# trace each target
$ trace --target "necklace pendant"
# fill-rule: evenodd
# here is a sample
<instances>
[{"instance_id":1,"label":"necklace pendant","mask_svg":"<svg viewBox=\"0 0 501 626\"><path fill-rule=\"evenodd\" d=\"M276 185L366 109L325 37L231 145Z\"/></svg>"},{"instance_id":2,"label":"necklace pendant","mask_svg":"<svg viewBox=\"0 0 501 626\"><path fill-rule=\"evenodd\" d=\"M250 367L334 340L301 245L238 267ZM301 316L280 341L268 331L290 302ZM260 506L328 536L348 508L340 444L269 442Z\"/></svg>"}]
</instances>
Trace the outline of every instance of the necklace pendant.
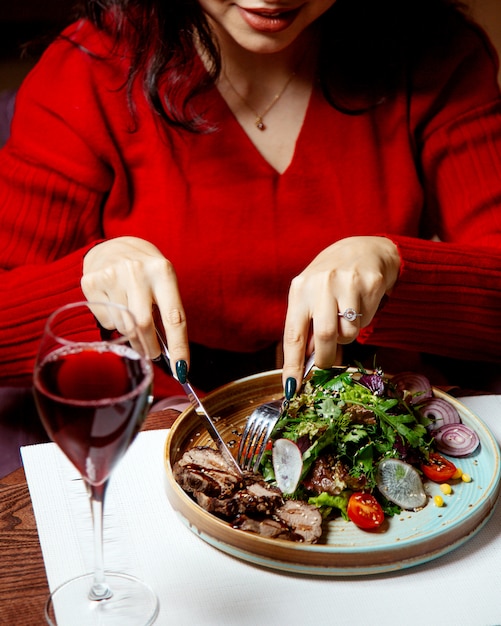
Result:
<instances>
[{"instance_id":1,"label":"necklace pendant","mask_svg":"<svg viewBox=\"0 0 501 626\"><path fill-rule=\"evenodd\" d=\"M261 131L263 131L267 128L266 127L261 116L258 116L255 121L255 124L257 128Z\"/></svg>"}]
</instances>

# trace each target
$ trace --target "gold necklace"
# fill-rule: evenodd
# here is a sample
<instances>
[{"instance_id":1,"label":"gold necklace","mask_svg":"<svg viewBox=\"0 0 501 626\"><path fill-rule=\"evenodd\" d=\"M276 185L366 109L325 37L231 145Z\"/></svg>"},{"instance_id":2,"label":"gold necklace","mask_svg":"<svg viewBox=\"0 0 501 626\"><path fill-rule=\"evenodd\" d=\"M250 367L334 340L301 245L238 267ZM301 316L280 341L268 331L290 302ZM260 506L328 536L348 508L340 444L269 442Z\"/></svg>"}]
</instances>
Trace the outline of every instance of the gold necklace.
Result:
<instances>
[{"instance_id":1,"label":"gold necklace","mask_svg":"<svg viewBox=\"0 0 501 626\"><path fill-rule=\"evenodd\" d=\"M257 112L240 93L235 87L225 72L224 71L224 76L231 88L244 104L256 117L254 124L261 131L266 130L266 126L264 123L264 116L272 109L282 96L297 73L295 71L291 74L282 88L274 97L268 106L264 110L262 113Z\"/></svg>"}]
</instances>

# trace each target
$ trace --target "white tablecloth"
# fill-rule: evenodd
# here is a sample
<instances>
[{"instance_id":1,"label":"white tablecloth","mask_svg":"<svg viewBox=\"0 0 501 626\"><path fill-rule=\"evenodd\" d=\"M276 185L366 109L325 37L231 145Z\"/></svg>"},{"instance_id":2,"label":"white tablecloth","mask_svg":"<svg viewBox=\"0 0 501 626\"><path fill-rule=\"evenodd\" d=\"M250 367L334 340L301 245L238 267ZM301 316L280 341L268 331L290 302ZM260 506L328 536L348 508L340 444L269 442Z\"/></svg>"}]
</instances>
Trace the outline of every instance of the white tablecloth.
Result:
<instances>
[{"instance_id":1,"label":"white tablecloth","mask_svg":"<svg viewBox=\"0 0 501 626\"><path fill-rule=\"evenodd\" d=\"M276 625L357 626L392 624L444 626L499 626L501 622L501 506L497 506L488 524L474 537L456 550L427 564L388 574L363 577L321 578L288 574L262 569L235 559L206 544L186 528L172 509L164 493L163 449L167 431L148 431L140 434L113 475L105 508L105 560L107 568L131 573L148 582L161 599L157 625L223 626L272 624ZM53 443L22 448L22 456L32 499L50 587L54 588L69 578L92 570L92 534L89 507L82 481ZM501 396L480 396L462 399L490 428L497 440L501 444Z\"/></svg>"}]
</instances>

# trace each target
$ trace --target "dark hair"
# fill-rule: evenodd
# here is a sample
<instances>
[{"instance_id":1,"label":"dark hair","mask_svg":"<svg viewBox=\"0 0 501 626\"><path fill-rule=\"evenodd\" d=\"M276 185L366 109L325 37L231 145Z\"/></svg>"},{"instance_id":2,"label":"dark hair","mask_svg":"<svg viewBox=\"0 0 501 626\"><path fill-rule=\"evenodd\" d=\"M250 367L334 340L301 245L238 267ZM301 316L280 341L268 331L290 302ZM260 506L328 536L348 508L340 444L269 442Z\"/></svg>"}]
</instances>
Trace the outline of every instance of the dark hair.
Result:
<instances>
[{"instance_id":1,"label":"dark hair","mask_svg":"<svg viewBox=\"0 0 501 626\"><path fill-rule=\"evenodd\" d=\"M337 0L331 8L319 18L320 48L318 75L325 97L331 105L348 113L356 114L380 103L392 93L409 63L415 62L423 50L444 47L451 36L450 29L451 14L462 16L463 4L455 0ZM153 109L170 124L194 131L207 129L202 112L195 110L192 103L195 96L212 87L220 72L221 62L217 41L197 0L85 0L82 14L99 28L111 31L118 45L125 46L132 59L128 79L128 95L135 80L142 80L146 96ZM208 73L195 72L197 65L194 37L198 39L211 63Z\"/></svg>"}]
</instances>

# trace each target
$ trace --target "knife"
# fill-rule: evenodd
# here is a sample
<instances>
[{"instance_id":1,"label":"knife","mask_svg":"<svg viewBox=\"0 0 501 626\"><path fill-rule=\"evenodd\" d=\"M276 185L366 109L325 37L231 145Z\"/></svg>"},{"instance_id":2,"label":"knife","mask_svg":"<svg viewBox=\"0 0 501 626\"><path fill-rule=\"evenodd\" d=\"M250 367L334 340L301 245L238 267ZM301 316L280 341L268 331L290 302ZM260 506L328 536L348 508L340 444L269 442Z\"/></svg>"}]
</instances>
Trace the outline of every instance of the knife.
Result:
<instances>
[{"instance_id":1,"label":"knife","mask_svg":"<svg viewBox=\"0 0 501 626\"><path fill-rule=\"evenodd\" d=\"M186 394L197 414L203 421L210 435L223 457L236 474L241 477L243 476L242 471L240 467L216 428L214 422L205 408L197 394L187 379L185 383L181 383L174 374L171 364L169 352L165 341L160 331L156 328L157 335L161 349L161 357L168 369L170 374L176 378Z\"/></svg>"}]
</instances>

